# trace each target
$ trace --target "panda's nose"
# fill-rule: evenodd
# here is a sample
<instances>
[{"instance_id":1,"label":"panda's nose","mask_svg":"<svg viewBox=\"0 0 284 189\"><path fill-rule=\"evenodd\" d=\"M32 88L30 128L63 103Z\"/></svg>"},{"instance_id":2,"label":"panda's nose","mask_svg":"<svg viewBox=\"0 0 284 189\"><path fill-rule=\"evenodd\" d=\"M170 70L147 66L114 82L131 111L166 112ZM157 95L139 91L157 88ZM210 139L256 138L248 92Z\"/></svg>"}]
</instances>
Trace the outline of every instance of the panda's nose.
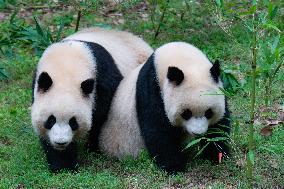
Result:
<instances>
[{"instance_id":1,"label":"panda's nose","mask_svg":"<svg viewBox=\"0 0 284 189\"><path fill-rule=\"evenodd\" d=\"M62 146L67 144L67 142L54 142L58 145L61 145Z\"/></svg>"}]
</instances>

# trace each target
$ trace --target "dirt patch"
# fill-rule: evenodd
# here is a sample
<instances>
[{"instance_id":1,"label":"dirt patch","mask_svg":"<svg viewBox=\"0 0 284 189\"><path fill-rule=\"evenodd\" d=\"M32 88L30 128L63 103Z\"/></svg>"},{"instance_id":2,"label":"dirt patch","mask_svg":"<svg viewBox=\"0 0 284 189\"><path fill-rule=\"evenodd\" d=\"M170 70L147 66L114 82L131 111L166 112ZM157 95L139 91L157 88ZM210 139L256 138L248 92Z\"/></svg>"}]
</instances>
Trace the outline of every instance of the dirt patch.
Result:
<instances>
[{"instance_id":1,"label":"dirt patch","mask_svg":"<svg viewBox=\"0 0 284 189\"><path fill-rule=\"evenodd\" d=\"M8 146L12 145L12 144L11 140L7 137L0 137L0 147L1 145Z\"/></svg>"}]
</instances>

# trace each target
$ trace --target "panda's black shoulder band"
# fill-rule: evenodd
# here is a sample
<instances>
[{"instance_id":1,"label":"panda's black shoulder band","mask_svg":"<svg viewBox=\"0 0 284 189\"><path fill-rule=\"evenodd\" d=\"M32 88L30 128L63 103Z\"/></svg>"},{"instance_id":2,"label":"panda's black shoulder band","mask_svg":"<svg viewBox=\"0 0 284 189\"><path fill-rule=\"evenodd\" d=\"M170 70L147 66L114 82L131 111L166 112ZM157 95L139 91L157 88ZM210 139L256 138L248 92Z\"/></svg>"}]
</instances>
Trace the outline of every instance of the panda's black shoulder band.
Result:
<instances>
[{"instance_id":1,"label":"panda's black shoulder band","mask_svg":"<svg viewBox=\"0 0 284 189\"><path fill-rule=\"evenodd\" d=\"M91 53L93 55L96 66L96 72L95 79L96 77L95 88L95 108L93 111L93 125L90 132L89 139L89 147L91 151L98 149L98 138L101 128L103 124L107 119L108 114L113 97L116 90L119 84L123 77L116 65L115 61L111 55L104 47L99 44L93 42L77 40L65 40L62 42L69 41L78 41L84 43Z\"/></svg>"},{"instance_id":2,"label":"panda's black shoulder band","mask_svg":"<svg viewBox=\"0 0 284 189\"><path fill-rule=\"evenodd\" d=\"M138 120L141 132L143 138L147 149L149 153L155 160L158 166L163 169L169 172L175 172L184 170L185 166L186 160L179 142L182 134L182 129L172 126L169 121L166 115L164 107L163 100L161 96L157 75L154 63L154 53L151 56L139 72L136 89L136 104Z\"/></svg>"}]
</instances>

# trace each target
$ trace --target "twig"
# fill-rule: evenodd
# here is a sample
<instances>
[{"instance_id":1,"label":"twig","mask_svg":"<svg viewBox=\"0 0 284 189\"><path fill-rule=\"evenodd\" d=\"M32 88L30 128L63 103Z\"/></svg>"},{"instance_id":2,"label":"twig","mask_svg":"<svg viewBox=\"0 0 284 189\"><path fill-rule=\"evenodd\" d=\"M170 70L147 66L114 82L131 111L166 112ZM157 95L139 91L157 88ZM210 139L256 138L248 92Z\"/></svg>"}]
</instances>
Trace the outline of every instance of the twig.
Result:
<instances>
[{"instance_id":1,"label":"twig","mask_svg":"<svg viewBox=\"0 0 284 189\"><path fill-rule=\"evenodd\" d=\"M160 18L158 26L155 32L154 39L155 42L156 40L156 39L159 34L161 25L162 25L166 11L168 7L169 0L167 0L166 4L163 10L162 15Z\"/></svg>"},{"instance_id":2,"label":"twig","mask_svg":"<svg viewBox=\"0 0 284 189\"><path fill-rule=\"evenodd\" d=\"M76 23L75 32L77 32L79 28L80 18L81 20L81 10L78 10L77 19Z\"/></svg>"}]
</instances>

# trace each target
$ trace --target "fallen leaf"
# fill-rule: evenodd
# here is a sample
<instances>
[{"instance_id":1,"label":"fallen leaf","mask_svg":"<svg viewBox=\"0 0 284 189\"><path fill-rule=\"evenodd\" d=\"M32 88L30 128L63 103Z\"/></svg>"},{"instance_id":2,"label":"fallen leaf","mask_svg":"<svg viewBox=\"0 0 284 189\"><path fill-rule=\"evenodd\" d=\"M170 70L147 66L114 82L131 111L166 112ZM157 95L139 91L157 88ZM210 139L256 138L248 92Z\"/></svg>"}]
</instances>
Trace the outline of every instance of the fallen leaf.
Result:
<instances>
[{"instance_id":1,"label":"fallen leaf","mask_svg":"<svg viewBox=\"0 0 284 189\"><path fill-rule=\"evenodd\" d=\"M267 137L272 135L272 131L273 131L271 126L269 125L265 126L261 129L260 133L262 133L260 134Z\"/></svg>"}]
</instances>

